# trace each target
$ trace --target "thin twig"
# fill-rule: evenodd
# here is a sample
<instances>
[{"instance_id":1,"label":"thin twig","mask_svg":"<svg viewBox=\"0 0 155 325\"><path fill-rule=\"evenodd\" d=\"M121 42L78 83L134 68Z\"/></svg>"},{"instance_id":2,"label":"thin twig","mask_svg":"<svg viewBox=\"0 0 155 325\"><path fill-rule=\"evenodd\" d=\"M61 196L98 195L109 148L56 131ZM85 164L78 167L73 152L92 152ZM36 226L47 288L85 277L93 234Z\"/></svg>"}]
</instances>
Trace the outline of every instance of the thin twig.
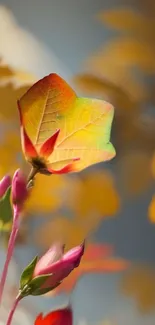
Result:
<instances>
[{"instance_id":1,"label":"thin twig","mask_svg":"<svg viewBox=\"0 0 155 325\"><path fill-rule=\"evenodd\" d=\"M9 315L6 325L10 325L12 321L14 313L16 309L18 304L22 297L21 297L20 293L19 293L14 302L11 310L9 314Z\"/></svg>"},{"instance_id":2,"label":"thin twig","mask_svg":"<svg viewBox=\"0 0 155 325\"><path fill-rule=\"evenodd\" d=\"M19 228L19 213L18 209L15 209L14 212L13 223L11 232L8 244L7 254L3 270L0 282L0 304L1 306L2 297L6 280L7 275L8 271L9 264L11 260L13 253L15 245L15 243L17 235Z\"/></svg>"},{"instance_id":3,"label":"thin twig","mask_svg":"<svg viewBox=\"0 0 155 325\"><path fill-rule=\"evenodd\" d=\"M29 182L33 180L39 169L37 168L32 167L32 169L31 169L27 180L27 184L29 184Z\"/></svg>"}]
</instances>

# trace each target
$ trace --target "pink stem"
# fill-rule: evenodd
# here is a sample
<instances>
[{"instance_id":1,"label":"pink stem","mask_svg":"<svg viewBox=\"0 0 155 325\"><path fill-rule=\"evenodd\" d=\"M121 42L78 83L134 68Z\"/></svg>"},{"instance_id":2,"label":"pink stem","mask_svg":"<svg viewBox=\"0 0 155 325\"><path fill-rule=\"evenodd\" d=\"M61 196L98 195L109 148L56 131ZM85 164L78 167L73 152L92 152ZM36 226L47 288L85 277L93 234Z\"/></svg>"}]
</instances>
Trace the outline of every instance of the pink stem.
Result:
<instances>
[{"instance_id":1,"label":"pink stem","mask_svg":"<svg viewBox=\"0 0 155 325\"><path fill-rule=\"evenodd\" d=\"M9 264L11 260L13 253L16 239L19 228L18 217L19 219L19 210L17 206L14 206L14 210L13 223L11 232L8 245L7 254L3 270L0 283L0 304L1 306L2 297L6 280L7 275L8 271Z\"/></svg>"},{"instance_id":2,"label":"pink stem","mask_svg":"<svg viewBox=\"0 0 155 325\"><path fill-rule=\"evenodd\" d=\"M6 325L10 325L12 321L13 316L18 304L21 299L21 297L22 296L18 295L15 300L12 307L11 311L10 311L8 319Z\"/></svg>"}]
</instances>

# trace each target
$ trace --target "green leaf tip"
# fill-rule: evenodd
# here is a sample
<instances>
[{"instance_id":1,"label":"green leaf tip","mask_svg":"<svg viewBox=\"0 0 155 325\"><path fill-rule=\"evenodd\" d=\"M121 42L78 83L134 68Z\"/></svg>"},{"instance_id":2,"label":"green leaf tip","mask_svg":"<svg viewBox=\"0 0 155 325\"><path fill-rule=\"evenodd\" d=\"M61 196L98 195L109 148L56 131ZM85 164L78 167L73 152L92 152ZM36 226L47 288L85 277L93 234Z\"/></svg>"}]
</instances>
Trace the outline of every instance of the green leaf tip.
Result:
<instances>
[{"instance_id":1,"label":"green leaf tip","mask_svg":"<svg viewBox=\"0 0 155 325\"><path fill-rule=\"evenodd\" d=\"M1 224L5 224L4 225L8 223L12 222L13 216L11 204L10 200L11 192L11 185L7 190L4 195L0 200L0 218ZM2 229L2 226L1 227Z\"/></svg>"},{"instance_id":2,"label":"green leaf tip","mask_svg":"<svg viewBox=\"0 0 155 325\"><path fill-rule=\"evenodd\" d=\"M37 264L38 256L36 256L31 262L24 270L21 275L20 282L20 288L21 292L22 290L25 286L29 284L32 279L33 274L36 264Z\"/></svg>"}]
</instances>

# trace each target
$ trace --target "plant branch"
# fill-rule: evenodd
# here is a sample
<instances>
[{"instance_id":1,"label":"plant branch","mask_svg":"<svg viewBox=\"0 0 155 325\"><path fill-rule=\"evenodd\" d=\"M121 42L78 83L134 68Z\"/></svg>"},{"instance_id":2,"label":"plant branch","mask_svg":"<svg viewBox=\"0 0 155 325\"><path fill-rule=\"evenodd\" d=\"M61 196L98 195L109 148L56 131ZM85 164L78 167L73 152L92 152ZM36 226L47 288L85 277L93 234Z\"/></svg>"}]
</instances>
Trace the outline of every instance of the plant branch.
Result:
<instances>
[{"instance_id":1,"label":"plant branch","mask_svg":"<svg viewBox=\"0 0 155 325\"><path fill-rule=\"evenodd\" d=\"M2 273L1 279L0 282L0 304L1 306L2 297L6 280L7 275L8 271L9 264L11 260L13 253L16 239L19 228L19 210L16 206L16 208L14 208L14 214L12 228L8 244L7 254L4 266Z\"/></svg>"},{"instance_id":2,"label":"plant branch","mask_svg":"<svg viewBox=\"0 0 155 325\"><path fill-rule=\"evenodd\" d=\"M39 169L37 168L32 167L32 169L30 171L27 181L27 186L29 189L29 186L31 182L31 180L32 182Z\"/></svg>"},{"instance_id":3,"label":"plant branch","mask_svg":"<svg viewBox=\"0 0 155 325\"><path fill-rule=\"evenodd\" d=\"M14 302L11 310L9 314L9 315L6 325L10 325L12 321L14 313L16 309L19 302L22 298L20 294L21 293L19 293Z\"/></svg>"}]
</instances>

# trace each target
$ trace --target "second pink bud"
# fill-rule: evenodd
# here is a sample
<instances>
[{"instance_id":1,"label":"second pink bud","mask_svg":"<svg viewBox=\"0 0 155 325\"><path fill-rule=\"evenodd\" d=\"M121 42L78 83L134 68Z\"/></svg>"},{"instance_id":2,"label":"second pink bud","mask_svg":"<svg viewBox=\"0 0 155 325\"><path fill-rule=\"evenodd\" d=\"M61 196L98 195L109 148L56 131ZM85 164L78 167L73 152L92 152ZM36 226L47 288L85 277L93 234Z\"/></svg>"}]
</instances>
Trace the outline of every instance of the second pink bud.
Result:
<instances>
[{"instance_id":1,"label":"second pink bud","mask_svg":"<svg viewBox=\"0 0 155 325\"><path fill-rule=\"evenodd\" d=\"M20 170L18 169L14 174L12 181L12 199L13 205L15 205L22 206L24 203L28 195L27 184L26 180L24 176Z\"/></svg>"}]
</instances>

